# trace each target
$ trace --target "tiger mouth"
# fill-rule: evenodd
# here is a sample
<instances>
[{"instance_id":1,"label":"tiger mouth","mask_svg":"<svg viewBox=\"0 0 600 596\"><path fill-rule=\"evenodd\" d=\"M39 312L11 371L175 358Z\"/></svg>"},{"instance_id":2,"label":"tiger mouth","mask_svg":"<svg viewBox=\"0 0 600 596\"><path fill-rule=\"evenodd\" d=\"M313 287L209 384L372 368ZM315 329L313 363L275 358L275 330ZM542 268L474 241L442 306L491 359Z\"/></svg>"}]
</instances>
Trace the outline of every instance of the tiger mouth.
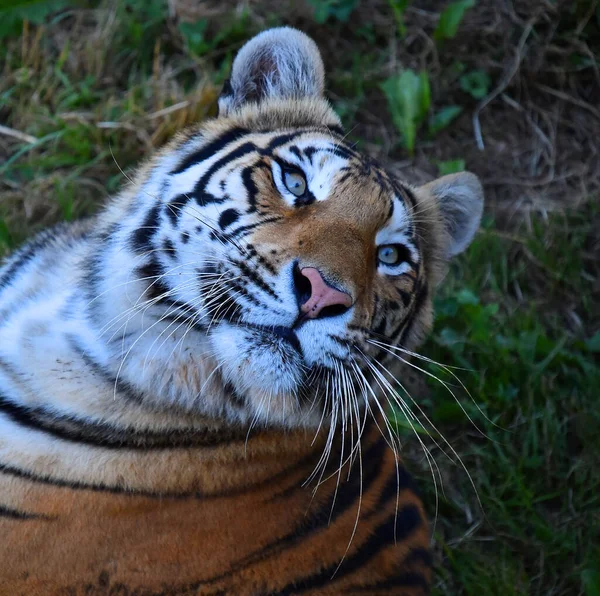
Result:
<instances>
[{"instance_id":1,"label":"tiger mouth","mask_svg":"<svg viewBox=\"0 0 600 596\"><path fill-rule=\"evenodd\" d=\"M303 356L303 351L298 337L296 333L292 328L276 325L270 326L266 326L244 323L243 326L257 333L260 337L261 343L267 343L279 340L282 340L292 347L302 358Z\"/></svg>"}]
</instances>

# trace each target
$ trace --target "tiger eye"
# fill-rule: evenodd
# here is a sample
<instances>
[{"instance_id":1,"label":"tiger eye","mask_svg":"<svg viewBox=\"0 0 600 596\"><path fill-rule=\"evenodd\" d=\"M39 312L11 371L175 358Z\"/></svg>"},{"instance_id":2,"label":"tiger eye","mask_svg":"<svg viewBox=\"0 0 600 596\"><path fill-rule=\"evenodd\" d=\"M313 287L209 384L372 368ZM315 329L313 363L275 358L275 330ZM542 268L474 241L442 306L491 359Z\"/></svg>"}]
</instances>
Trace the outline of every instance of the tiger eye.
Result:
<instances>
[{"instance_id":1,"label":"tiger eye","mask_svg":"<svg viewBox=\"0 0 600 596\"><path fill-rule=\"evenodd\" d=\"M298 172L292 171L285 171L284 174L284 182L286 187L291 193L297 197L301 197L305 194L307 185L306 180L303 175Z\"/></svg>"},{"instance_id":2,"label":"tiger eye","mask_svg":"<svg viewBox=\"0 0 600 596\"><path fill-rule=\"evenodd\" d=\"M393 245L384 245L378 248L378 261L386 265L394 266L400 264L402 261L401 253L397 246Z\"/></svg>"}]
</instances>

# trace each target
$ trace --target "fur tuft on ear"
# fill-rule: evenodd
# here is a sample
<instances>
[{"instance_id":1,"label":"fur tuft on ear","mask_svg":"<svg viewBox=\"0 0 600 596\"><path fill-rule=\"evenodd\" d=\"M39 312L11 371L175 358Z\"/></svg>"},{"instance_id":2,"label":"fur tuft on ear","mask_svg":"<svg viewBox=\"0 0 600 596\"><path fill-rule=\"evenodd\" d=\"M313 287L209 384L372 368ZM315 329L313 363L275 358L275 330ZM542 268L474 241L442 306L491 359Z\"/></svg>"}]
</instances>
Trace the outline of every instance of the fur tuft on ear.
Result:
<instances>
[{"instance_id":1,"label":"fur tuft on ear","mask_svg":"<svg viewBox=\"0 0 600 596\"><path fill-rule=\"evenodd\" d=\"M243 46L234 60L230 79L224 87L219 103L219 116L225 116L249 102L260 102L265 99L294 99L322 96L324 88L324 66L318 49L314 41L302 32L288 27L281 27L265 31L254 37Z\"/></svg>"},{"instance_id":2,"label":"fur tuft on ear","mask_svg":"<svg viewBox=\"0 0 600 596\"><path fill-rule=\"evenodd\" d=\"M449 258L463 252L471 242L479 226L483 209L484 196L482 187L477 176L468 172L462 172L441 177L422 187L425 192L431 194L438 204L443 220L444 227L448 235L445 247L445 256Z\"/></svg>"}]
</instances>

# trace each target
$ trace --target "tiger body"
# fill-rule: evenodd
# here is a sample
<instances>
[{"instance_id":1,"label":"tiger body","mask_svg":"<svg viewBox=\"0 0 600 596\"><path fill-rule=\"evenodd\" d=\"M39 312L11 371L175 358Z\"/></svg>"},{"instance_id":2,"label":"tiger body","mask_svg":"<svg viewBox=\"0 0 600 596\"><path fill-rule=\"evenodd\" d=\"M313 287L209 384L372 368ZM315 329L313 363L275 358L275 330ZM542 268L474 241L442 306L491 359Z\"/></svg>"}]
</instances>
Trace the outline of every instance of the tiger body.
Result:
<instances>
[{"instance_id":1,"label":"tiger body","mask_svg":"<svg viewBox=\"0 0 600 596\"><path fill-rule=\"evenodd\" d=\"M467 247L481 215L481 188L471 174L447 177L418 189L400 181L345 142L339 119L323 98L323 67L313 42L293 29L278 29L257 36L243 48L234 63L231 82L219 102L220 116L180 135L141 168L129 186L95 218L46 231L13 255L0 270L0 525L2 529L0 594L426 594L430 578L429 535L423 507L386 431L381 393L392 395L388 367L393 367L395 345L409 350L423 339L432 321L431 297L448 258Z\"/></svg>"},{"instance_id":2,"label":"tiger body","mask_svg":"<svg viewBox=\"0 0 600 596\"><path fill-rule=\"evenodd\" d=\"M387 593L397 584L425 590L429 571L428 534L421 505L406 479L402 476L400 506L396 514L397 490L394 456L377 431L366 440L364 450L375 458L365 475L359 521L353 537L360 487L358 476L343 484L334 499L336 481L332 479L314 494L301 485L311 471L310 458L300 463L295 458L311 436L278 437L278 455L293 455L282 467L265 464L263 460L273 456L272 440L250 442L245 455L236 465L220 466L216 482L215 461L200 450L188 449L169 456L169 466L184 468L193 462L195 477L179 483L179 491L156 492L159 478L167 475L164 462L157 466L156 457L138 456L135 466L147 466L156 476L133 493L120 487L65 483L5 474L1 487L5 503L7 494L17 496L10 509L16 517L2 516L1 560L11 563L3 569L3 594L300 594ZM253 472L252 485L241 477ZM221 457L231 456L226 449ZM224 476L231 471L233 479Z\"/></svg>"}]
</instances>

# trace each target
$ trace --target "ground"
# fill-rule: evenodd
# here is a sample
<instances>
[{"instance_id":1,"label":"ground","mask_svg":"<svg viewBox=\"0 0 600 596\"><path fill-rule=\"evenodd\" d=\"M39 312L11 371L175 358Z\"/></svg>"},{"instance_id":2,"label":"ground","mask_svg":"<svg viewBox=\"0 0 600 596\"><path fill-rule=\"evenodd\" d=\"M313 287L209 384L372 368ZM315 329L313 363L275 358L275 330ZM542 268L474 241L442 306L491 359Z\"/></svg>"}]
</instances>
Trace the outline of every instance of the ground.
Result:
<instances>
[{"instance_id":1,"label":"ground","mask_svg":"<svg viewBox=\"0 0 600 596\"><path fill-rule=\"evenodd\" d=\"M431 452L433 474L406 417L396 417L409 465L418 477L434 525L435 594L534 594L545 595L600 594L600 364L600 8L597 0L427 1L388 0L266 1L127 0L122 2L14 0L0 4L0 255L7 253L44 226L93 212L118 189L131 169L181 127L215 113L215 99L237 47L259 30L278 24L293 24L313 36L323 51L329 76L329 96L341 115L353 141L415 183L465 167L482 177L487 201L483 225L468 253L457 261L440 291L434 335L420 353L455 370L419 360L410 383L419 436Z\"/></svg>"}]
</instances>

